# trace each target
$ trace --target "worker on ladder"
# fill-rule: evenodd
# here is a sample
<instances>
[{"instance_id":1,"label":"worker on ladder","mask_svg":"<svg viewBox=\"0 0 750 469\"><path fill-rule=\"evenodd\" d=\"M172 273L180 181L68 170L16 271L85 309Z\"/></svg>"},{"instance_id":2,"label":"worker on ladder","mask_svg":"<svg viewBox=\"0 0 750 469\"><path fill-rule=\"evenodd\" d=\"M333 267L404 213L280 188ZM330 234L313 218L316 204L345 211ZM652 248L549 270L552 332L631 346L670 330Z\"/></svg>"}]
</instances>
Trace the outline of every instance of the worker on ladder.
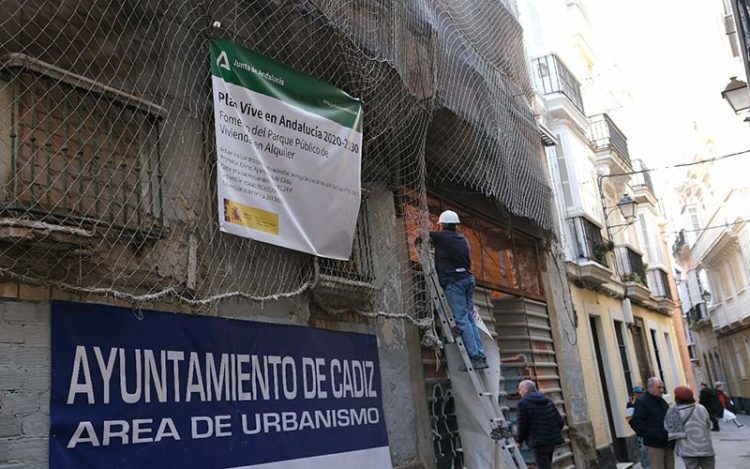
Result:
<instances>
[{"instance_id":1,"label":"worker on ladder","mask_svg":"<svg viewBox=\"0 0 750 469\"><path fill-rule=\"evenodd\" d=\"M469 243L463 235L457 231L457 225L461 223L456 212L447 209L439 217L438 223L441 227L441 231L433 231L429 233L430 240L435 252L435 266L440 284L443 289L464 343L467 352L470 358L472 367L477 370L489 368L487 362L478 328L474 320L474 303L473 298L475 286L475 280L471 270L471 259ZM421 239L417 238L417 244L421 243ZM466 367L462 366L462 371L466 371Z\"/></svg>"}]
</instances>

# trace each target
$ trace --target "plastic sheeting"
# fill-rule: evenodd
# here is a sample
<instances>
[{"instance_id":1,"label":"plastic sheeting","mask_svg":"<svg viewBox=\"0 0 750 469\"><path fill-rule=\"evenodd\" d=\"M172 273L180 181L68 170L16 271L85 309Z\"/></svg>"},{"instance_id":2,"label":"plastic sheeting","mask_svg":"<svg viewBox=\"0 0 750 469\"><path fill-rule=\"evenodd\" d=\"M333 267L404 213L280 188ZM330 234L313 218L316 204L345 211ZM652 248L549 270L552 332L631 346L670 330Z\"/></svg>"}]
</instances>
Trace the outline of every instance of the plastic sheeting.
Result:
<instances>
[{"instance_id":1,"label":"plastic sheeting","mask_svg":"<svg viewBox=\"0 0 750 469\"><path fill-rule=\"evenodd\" d=\"M479 327L489 368L479 373L487 391L492 393L492 397L479 397L473 386L468 373L458 370L463 363L456 344L445 344L445 353L451 378L451 382L463 451L465 468L470 469L515 469L516 466L509 452L503 450L499 441L490 438L492 427L490 419L502 415L498 403L500 376L500 358L499 349L486 326L476 311L474 317ZM494 409L494 415L488 415L478 399L489 399Z\"/></svg>"}]
</instances>

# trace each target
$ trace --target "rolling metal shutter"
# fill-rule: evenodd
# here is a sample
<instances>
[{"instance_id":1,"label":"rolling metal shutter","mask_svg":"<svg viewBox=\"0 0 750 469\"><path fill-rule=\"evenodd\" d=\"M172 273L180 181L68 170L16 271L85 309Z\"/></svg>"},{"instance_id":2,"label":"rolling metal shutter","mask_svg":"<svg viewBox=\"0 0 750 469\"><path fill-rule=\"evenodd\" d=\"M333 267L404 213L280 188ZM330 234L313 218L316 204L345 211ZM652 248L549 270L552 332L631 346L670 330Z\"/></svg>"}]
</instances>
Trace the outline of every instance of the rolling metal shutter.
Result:
<instances>
[{"instance_id":1,"label":"rolling metal shutter","mask_svg":"<svg viewBox=\"0 0 750 469\"><path fill-rule=\"evenodd\" d=\"M565 407L550 323L546 305L537 301L516 297L505 297L491 299L493 321L501 354L502 369L501 388L505 390L505 398L500 407L507 407L511 421L515 427L518 418L517 409L519 398L517 391L518 383L524 379L533 379L537 384L538 388L554 401L565 418ZM566 442L556 449L553 461L554 468L574 468L573 454L565 426L563 433ZM534 462L530 452L526 451L525 456L528 462ZM490 308L488 301L484 301L481 308ZM485 293L485 298L490 299L489 295Z\"/></svg>"}]
</instances>

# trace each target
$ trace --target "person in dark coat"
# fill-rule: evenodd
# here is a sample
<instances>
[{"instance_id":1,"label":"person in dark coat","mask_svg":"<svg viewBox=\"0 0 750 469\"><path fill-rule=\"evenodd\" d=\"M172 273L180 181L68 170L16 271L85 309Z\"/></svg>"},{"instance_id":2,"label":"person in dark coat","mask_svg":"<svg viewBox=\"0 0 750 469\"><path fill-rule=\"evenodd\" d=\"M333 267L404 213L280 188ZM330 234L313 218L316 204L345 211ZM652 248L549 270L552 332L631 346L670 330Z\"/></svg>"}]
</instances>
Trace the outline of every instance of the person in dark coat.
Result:
<instances>
[{"instance_id":1,"label":"person in dark coat","mask_svg":"<svg viewBox=\"0 0 750 469\"><path fill-rule=\"evenodd\" d=\"M634 386L632 390L633 392L631 399L626 405L626 420L629 424L631 422L635 411L635 404L645 393L645 388L642 386ZM641 465L641 469L650 469L649 455L647 449L643 443L643 439L638 436L639 449L639 453Z\"/></svg>"},{"instance_id":2,"label":"person in dark coat","mask_svg":"<svg viewBox=\"0 0 750 469\"><path fill-rule=\"evenodd\" d=\"M537 390L535 383L529 380L525 380L519 383L518 391L522 398L518 406L519 413L517 442L519 446L524 442L532 450L538 469L551 469L552 458L556 446L564 442L561 430L564 425L564 421L553 401Z\"/></svg>"},{"instance_id":3,"label":"person in dark coat","mask_svg":"<svg viewBox=\"0 0 750 469\"><path fill-rule=\"evenodd\" d=\"M724 408L722 406L719 398L719 394L717 390L709 387L704 381L701 385L701 390L699 396L699 403L707 409L712 423L712 431L720 431L719 423L718 421L723 415Z\"/></svg>"},{"instance_id":4,"label":"person in dark coat","mask_svg":"<svg viewBox=\"0 0 750 469\"><path fill-rule=\"evenodd\" d=\"M649 455L651 469L674 469L674 442L668 441L668 433L664 426L665 416L669 406L662 396L665 390L663 381L656 377L650 377L647 382L647 391L645 395L636 401L635 412L630 424L638 436L642 438Z\"/></svg>"}]
</instances>

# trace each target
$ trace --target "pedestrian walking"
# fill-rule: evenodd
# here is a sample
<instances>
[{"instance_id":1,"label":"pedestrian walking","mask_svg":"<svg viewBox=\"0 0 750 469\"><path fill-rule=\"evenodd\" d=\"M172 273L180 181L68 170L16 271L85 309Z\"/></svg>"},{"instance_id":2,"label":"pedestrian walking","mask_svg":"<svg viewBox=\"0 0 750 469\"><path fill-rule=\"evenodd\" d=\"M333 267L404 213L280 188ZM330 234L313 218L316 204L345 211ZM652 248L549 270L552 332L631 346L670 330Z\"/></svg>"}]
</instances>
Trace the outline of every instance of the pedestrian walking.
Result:
<instances>
[{"instance_id":1,"label":"pedestrian walking","mask_svg":"<svg viewBox=\"0 0 750 469\"><path fill-rule=\"evenodd\" d=\"M435 266L440 284L443 289L456 323L460 330L461 337L474 369L486 369L488 366L479 331L473 317L474 311L474 301L475 279L471 271L471 255L469 243L463 235L456 230L460 220L457 213L447 209L439 217L438 223L441 227L441 231L431 231L429 235L431 243L435 251ZM418 237L415 242L418 246L423 241ZM467 371L464 365L461 370Z\"/></svg>"},{"instance_id":2,"label":"pedestrian walking","mask_svg":"<svg viewBox=\"0 0 750 469\"><path fill-rule=\"evenodd\" d=\"M683 459L686 469L715 469L715 453L713 448L711 434L712 422L708 411L703 405L695 403L693 392L688 386L678 386L674 390L676 404L667 411L664 426L668 433L668 439L675 441L675 453Z\"/></svg>"},{"instance_id":3,"label":"pedestrian walking","mask_svg":"<svg viewBox=\"0 0 750 469\"><path fill-rule=\"evenodd\" d=\"M532 451L538 469L551 469L552 458L556 446L564 442L561 431L564 425L564 421L553 401L537 390L535 383L530 380L524 380L519 383L518 391L522 398L518 406L518 431L517 440L519 447L525 442Z\"/></svg>"},{"instance_id":4,"label":"pedestrian walking","mask_svg":"<svg viewBox=\"0 0 750 469\"><path fill-rule=\"evenodd\" d=\"M739 423L737 420L736 414L730 409L734 408L734 403L728 395L724 391L724 383L718 380L715 384L715 388L718 394L718 399L723 410L722 420L726 422L731 422L735 424L739 428L743 428L744 424Z\"/></svg>"},{"instance_id":5,"label":"pedestrian walking","mask_svg":"<svg viewBox=\"0 0 750 469\"><path fill-rule=\"evenodd\" d=\"M701 384L701 389L699 397L699 403L705 407L709 413L712 423L712 431L720 431L720 428L718 420L723 417L723 408L720 402L718 392L716 389L708 387L707 383L703 382Z\"/></svg>"},{"instance_id":6,"label":"pedestrian walking","mask_svg":"<svg viewBox=\"0 0 750 469\"><path fill-rule=\"evenodd\" d=\"M643 396L645 392L645 388L642 386L634 386L632 389L632 394L626 406L626 420L629 424L634 416L635 408L635 404L639 398ZM650 469L649 456L646 448L641 437L638 437L639 449L641 465L641 469Z\"/></svg>"},{"instance_id":7,"label":"pedestrian walking","mask_svg":"<svg viewBox=\"0 0 750 469\"><path fill-rule=\"evenodd\" d=\"M662 380L656 377L652 377L647 380L646 394L636 401L635 411L631 424L637 435L642 438L648 452L651 469L674 469L674 443L668 440L668 434L664 426L664 421L668 406L667 402L662 398L665 388Z\"/></svg>"}]
</instances>

